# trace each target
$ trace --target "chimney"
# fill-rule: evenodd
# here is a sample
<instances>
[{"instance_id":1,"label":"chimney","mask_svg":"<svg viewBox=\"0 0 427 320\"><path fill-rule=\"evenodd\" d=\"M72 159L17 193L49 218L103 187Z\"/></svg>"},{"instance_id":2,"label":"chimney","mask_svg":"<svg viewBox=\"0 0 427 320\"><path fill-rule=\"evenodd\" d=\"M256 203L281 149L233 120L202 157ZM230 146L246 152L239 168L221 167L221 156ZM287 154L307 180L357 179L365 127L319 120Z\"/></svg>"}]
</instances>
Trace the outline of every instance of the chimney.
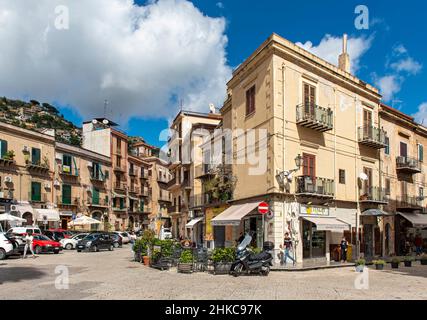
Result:
<instances>
[{"instance_id":1,"label":"chimney","mask_svg":"<svg viewBox=\"0 0 427 320\"><path fill-rule=\"evenodd\" d=\"M348 53L347 52L347 34L344 34L343 37L343 43L342 54L340 54L338 64L339 69L340 69L348 73L350 73L350 58Z\"/></svg>"}]
</instances>

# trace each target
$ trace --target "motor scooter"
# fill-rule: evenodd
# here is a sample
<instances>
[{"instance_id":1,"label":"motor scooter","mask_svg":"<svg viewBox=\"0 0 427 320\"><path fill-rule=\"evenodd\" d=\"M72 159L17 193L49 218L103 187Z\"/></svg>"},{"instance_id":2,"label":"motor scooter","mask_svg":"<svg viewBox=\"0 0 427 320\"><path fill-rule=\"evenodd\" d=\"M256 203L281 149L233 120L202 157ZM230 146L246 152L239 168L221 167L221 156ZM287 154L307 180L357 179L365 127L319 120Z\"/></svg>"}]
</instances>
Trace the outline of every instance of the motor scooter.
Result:
<instances>
[{"instance_id":1,"label":"motor scooter","mask_svg":"<svg viewBox=\"0 0 427 320\"><path fill-rule=\"evenodd\" d=\"M232 265L230 269L230 274L236 277L242 274L246 274L257 273L266 276L270 273L270 267L273 266L273 257L269 251L273 250L274 246L273 242L265 242L263 245L263 251L258 254L254 254L248 247L252 240L252 237L247 233L242 242L238 245L236 255L236 260Z\"/></svg>"}]
</instances>

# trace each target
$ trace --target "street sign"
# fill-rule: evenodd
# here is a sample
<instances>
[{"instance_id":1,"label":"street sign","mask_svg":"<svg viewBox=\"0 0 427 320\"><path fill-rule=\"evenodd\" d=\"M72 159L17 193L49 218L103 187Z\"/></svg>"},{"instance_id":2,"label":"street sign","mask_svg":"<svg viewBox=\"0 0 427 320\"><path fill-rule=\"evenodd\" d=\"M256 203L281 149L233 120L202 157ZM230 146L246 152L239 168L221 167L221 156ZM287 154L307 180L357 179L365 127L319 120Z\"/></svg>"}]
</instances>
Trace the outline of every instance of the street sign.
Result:
<instances>
[{"instance_id":1,"label":"street sign","mask_svg":"<svg viewBox=\"0 0 427 320\"><path fill-rule=\"evenodd\" d=\"M264 202L261 202L258 206L258 211L259 213L264 215L264 214L268 213L269 209L269 207L268 203Z\"/></svg>"}]
</instances>

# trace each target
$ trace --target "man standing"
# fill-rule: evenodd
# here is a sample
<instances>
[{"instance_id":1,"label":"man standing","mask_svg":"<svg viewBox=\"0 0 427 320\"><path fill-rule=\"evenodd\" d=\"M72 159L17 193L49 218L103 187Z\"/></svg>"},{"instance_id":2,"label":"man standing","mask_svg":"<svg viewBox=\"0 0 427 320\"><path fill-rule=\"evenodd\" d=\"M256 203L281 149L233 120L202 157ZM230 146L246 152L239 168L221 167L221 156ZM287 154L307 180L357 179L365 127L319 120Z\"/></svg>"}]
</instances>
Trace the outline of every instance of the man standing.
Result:
<instances>
[{"instance_id":1,"label":"man standing","mask_svg":"<svg viewBox=\"0 0 427 320\"><path fill-rule=\"evenodd\" d=\"M37 258L36 257L33 250L33 238L32 234L27 233L25 237L24 236L25 245L23 257L24 260L26 257L27 250L29 249L31 253L33 258Z\"/></svg>"},{"instance_id":2,"label":"man standing","mask_svg":"<svg viewBox=\"0 0 427 320\"><path fill-rule=\"evenodd\" d=\"M290 253L293 249L293 246L291 237L290 237L288 232L285 233L284 242L284 256L283 254L284 260L284 262L285 266L287 262L287 258L288 258L293 261L293 265L297 264L296 263L295 259L290 255Z\"/></svg>"},{"instance_id":3,"label":"man standing","mask_svg":"<svg viewBox=\"0 0 427 320\"><path fill-rule=\"evenodd\" d=\"M340 244L341 254L341 262L343 262L343 263L347 261L347 257L348 243L345 237L343 237Z\"/></svg>"}]
</instances>

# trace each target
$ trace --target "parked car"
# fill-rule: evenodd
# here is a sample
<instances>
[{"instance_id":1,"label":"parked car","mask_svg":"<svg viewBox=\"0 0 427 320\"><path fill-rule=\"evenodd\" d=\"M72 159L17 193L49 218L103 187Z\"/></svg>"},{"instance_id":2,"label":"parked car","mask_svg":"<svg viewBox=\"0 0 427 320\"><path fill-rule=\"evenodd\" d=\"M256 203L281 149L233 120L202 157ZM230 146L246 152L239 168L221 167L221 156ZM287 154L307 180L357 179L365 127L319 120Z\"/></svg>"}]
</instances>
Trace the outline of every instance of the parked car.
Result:
<instances>
[{"instance_id":1,"label":"parked car","mask_svg":"<svg viewBox=\"0 0 427 320\"><path fill-rule=\"evenodd\" d=\"M62 239L66 238L63 232L58 231L53 231L47 230L42 232L42 234L46 236L52 240L55 241L59 242Z\"/></svg>"},{"instance_id":2,"label":"parked car","mask_svg":"<svg viewBox=\"0 0 427 320\"><path fill-rule=\"evenodd\" d=\"M18 234L22 236L23 236L26 234L42 234L41 229L40 231L39 227L33 226L27 226L23 227L14 227L8 230L7 233L8 234Z\"/></svg>"},{"instance_id":3,"label":"parked car","mask_svg":"<svg viewBox=\"0 0 427 320\"><path fill-rule=\"evenodd\" d=\"M18 250L17 247L15 247L13 243L4 233L0 233L0 260L3 260L7 258L8 256L18 254Z\"/></svg>"},{"instance_id":4,"label":"parked car","mask_svg":"<svg viewBox=\"0 0 427 320\"><path fill-rule=\"evenodd\" d=\"M55 241L52 240L45 235L41 234L33 234L33 247L34 251L36 254L53 252L54 254L58 254L62 249L61 245L59 242Z\"/></svg>"},{"instance_id":5,"label":"parked car","mask_svg":"<svg viewBox=\"0 0 427 320\"><path fill-rule=\"evenodd\" d=\"M113 238L107 233L93 233L88 235L77 243L77 252L86 251L91 251L96 252L102 249L106 249L111 251L114 249Z\"/></svg>"},{"instance_id":6,"label":"parked car","mask_svg":"<svg viewBox=\"0 0 427 320\"><path fill-rule=\"evenodd\" d=\"M57 232L59 232L63 234L64 236L64 238L71 238L73 235L71 231L64 229L56 228L58 229L48 229L48 231Z\"/></svg>"},{"instance_id":7,"label":"parked car","mask_svg":"<svg viewBox=\"0 0 427 320\"><path fill-rule=\"evenodd\" d=\"M74 235L70 238L66 238L62 239L59 241L64 249L71 250L76 248L79 241L86 237L89 234L87 233L80 233L75 235Z\"/></svg>"},{"instance_id":8,"label":"parked car","mask_svg":"<svg viewBox=\"0 0 427 320\"><path fill-rule=\"evenodd\" d=\"M122 244L126 244L130 242L130 235L126 232L118 231L113 232L117 234L121 237L122 241Z\"/></svg>"},{"instance_id":9,"label":"parked car","mask_svg":"<svg viewBox=\"0 0 427 320\"><path fill-rule=\"evenodd\" d=\"M111 233L110 236L111 236L113 240L113 244L114 248L117 248L122 247L122 237L116 233Z\"/></svg>"},{"instance_id":10,"label":"parked car","mask_svg":"<svg viewBox=\"0 0 427 320\"><path fill-rule=\"evenodd\" d=\"M17 251L19 254L23 254L25 246L25 241L23 240L24 236L16 233L6 233L5 235L12 243L17 250Z\"/></svg>"}]
</instances>

